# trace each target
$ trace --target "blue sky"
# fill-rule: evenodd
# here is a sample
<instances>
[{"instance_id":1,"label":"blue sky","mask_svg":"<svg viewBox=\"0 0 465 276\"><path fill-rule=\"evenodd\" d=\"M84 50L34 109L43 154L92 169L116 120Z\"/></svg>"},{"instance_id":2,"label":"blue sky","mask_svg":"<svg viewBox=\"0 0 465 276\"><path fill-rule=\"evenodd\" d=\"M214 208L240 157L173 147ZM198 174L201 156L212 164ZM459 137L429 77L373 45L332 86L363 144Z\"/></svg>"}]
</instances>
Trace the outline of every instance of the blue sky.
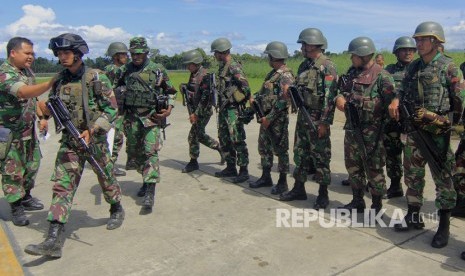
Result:
<instances>
[{"instance_id":1,"label":"blue sky","mask_svg":"<svg viewBox=\"0 0 465 276\"><path fill-rule=\"evenodd\" d=\"M57 1L45 0L41 1L5 1L0 12L0 57L5 57L6 42L13 36L22 36L30 38L34 42L37 56L52 57L51 53L47 48L49 39L65 32L79 33L86 40L90 48L89 56L93 58L104 55L109 43L119 41L127 44L132 36L145 36L149 41L149 47L160 49L161 54L170 56L188 50L199 47L209 52L211 42L218 37L228 37L233 45L232 52L260 55L268 42L277 40L286 43L291 54L301 46L296 41L301 30L310 27L320 28L328 40L328 50L332 52L341 52L347 49L350 40L358 36L367 36L373 39L378 50L391 50L395 39L404 35L411 36L418 24L424 21L436 21L443 25L446 35L446 50L465 48L465 7L463 0L438 1L434 0L416 1L316 0L236 0L232 1L220 0L180 0L162 1L158 0L108 1Z\"/></svg>"}]
</instances>

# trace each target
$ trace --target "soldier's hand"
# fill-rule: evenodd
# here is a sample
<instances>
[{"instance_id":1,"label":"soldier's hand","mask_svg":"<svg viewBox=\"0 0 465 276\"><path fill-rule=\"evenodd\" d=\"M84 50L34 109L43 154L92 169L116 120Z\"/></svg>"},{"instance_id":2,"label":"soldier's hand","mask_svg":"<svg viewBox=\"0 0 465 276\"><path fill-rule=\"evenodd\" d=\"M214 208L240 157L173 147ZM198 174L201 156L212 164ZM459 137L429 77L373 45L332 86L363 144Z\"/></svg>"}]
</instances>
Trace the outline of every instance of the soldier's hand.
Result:
<instances>
[{"instance_id":1,"label":"soldier's hand","mask_svg":"<svg viewBox=\"0 0 465 276\"><path fill-rule=\"evenodd\" d=\"M196 114L194 113L190 115L189 119L191 124L195 124L197 122L198 118Z\"/></svg>"},{"instance_id":2,"label":"soldier's hand","mask_svg":"<svg viewBox=\"0 0 465 276\"><path fill-rule=\"evenodd\" d=\"M268 129L269 125L270 127L270 122L266 117L262 117L260 120L261 125L266 129Z\"/></svg>"},{"instance_id":3,"label":"soldier's hand","mask_svg":"<svg viewBox=\"0 0 465 276\"><path fill-rule=\"evenodd\" d=\"M90 139L92 134L94 133L94 129L92 128L89 133L89 130L85 130L80 134L79 138L83 138L87 145L90 143Z\"/></svg>"},{"instance_id":4,"label":"soldier's hand","mask_svg":"<svg viewBox=\"0 0 465 276\"><path fill-rule=\"evenodd\" d=\"M167 117L171 114L172 107L173 106L169 105L168 109L163 109L159 112L161 113L156 113L155 112L154 117L159 120L163 119Z\"/></svg>"},{"instance_id":5,"label":"soldier's hand","mask_svg":"<svg viewBox=\"0 0 465 276\"><path fill-rule=\"evenodd\" d=\"M336 105L337 109L343 112L344 112L344 109L346 101L344 97L341 96L336 99Z\"/></svg>"},{"instance_id":6,"label":"soldier's hand","mask_svg":"<svg viewBox=\"0 0 465 276\"><path fill-rule=\"evenodd\" d=\"M328 125L324 123L320 123L318 126L318 138L322 138L326 136L328 134L329 130L329 125Z\"/></svg>"},{"instance_id":7,"label":"soldier's hand","mask_svg":"<svg viewBox=\"0 0 465 276\"><path fill-rule=\"evenodd\" d=\"M39 132L45 134L48 132L48 120L44 119L40 119L42 120L39 120L38 124Z\"/></svg>"},{"instance_id":8,"label":"soldier's hand","mask_svg":"<svg viewBox=\"0 0 465 276\"><path fill-rule=\"evenodd\" d=\"M399 99L396 98L392 100L391 103L388 108L389 113L390 117L396 120L397 121L399 121L400 117L399 112Z\"/></svg>"}]
</instances>

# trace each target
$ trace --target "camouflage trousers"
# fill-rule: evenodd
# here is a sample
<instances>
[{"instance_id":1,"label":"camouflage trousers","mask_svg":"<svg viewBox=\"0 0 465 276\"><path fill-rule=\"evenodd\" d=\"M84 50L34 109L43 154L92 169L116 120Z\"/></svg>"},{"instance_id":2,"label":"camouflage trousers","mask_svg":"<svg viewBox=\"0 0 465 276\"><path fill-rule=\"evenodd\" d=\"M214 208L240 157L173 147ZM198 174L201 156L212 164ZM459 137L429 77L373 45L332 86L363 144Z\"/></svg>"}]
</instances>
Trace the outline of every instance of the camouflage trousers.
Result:
<instances>
[{"instance_id":1,"label":"camouflage trousers","mask_svg":"<svg viewBox=\"0 0 465 276\"><path fill-rule=\"evenodd\" d=\"M424 199L423 195L425 184L425 166L427 161L423 156L413 140L408 135L404 151L404 180L408 188L406 194L408 205L422 206ZM441 175L435 175L432 172L432 177L436 187L436 195L435 204L438 209L450 209L454 207L456 203L456 192L453 186L453 182L451 177L454 164L454 156L449 144L449 137L434 135L433 140L440 150L446 153L446 160L443 165L444 169Z\"/></svg>"},{"instance_id":2,"label":"camouflage trousers","mask_svg":"<svg viewBox=\"0 0 465 276\"><path fill-rule=\"evenodd\" d=\"M36 177L40 164L41 154L38 140L34 138L27 140L14 140L7 155L3 161L1 161L2 187L6 200L9 204L15 202L25 196L25 191L30 190L34 187Z\"/></svg>"},{"instance_id":3,"label":"camouflage trousers","mask_svg":"<svg viewBox=\"0 0 465 276\"><path fill-rule=\"evenodd\" d=\"M219 123L219 136L220 144L225 155L225 160L227 164L236 164L236 162L238 166L247 166L249 162L247 145L245 141L246 139L246 135L243 123L238 120L238 110L235 108L225 108L219 112L218 125Z\"/></svg>"},{"instance_id":4,"label":"camouflage trousers","mask_svg":"<svg viewBox=\"0 0 465 276\"><path fill-rule=\"evenodd\" d=\"M160 127L156 126L145 127L142 122L137 116L131 114L124 120L124 127L126 135L126 148L128 159L133 159L138 167L137 171L143 176L143 183L150 184L158 183L160 181L159 160L158 151L161 150L162 146L161 132Z\"/></svg>"},{"instance_id":5,"label":"camouflage trousers","mask_svg":"<svg viewBox=\"0 0 465 276\"><path fill-rule=\"evenodd\" d=\"M362 129L364 145L367 153L366 170L362 161L362 145L357 144L353 130L345 130L344 143L344 152L345 166L348 173L352 189L359 190L365 190L367 180L370 184L370 194L378 196L383 196L386 192L386 184L384 172L385 160L385 151L382 139L381 126L382 125L374 123L370 125L365 125Z\"/></svg>"},{"instance_id":6,"label":"camouflage trousers","mask_svg":"<svg viewBox=\"0 0 465 276\"><path fill-rule=\"evenodd\" d=\"M196 159L199 157L200 149L200 144L202 144L209 148L213 149L217 149L219 146L219 142L214 139L207 134L206 133L205 129L210 119L211 115L204 116L198 116L198 119L196 123L192 125L188 137L190 159Z\"/></svg>"},{"instance_id":7,"label":"camouflage trousers","mask_svg":"<svg viewBox=\"0 0 465 276\"><path fill-rule=\"evenodd\" d=\"M460 152L457 151L455 155L455 161L456 163L454 177L453 179L454 183L454 187L457 193L457 196L461 198L465 199L465 151L460 150ZM461 139L459 145L458 149L460 149L465 146L465 139Z\"/></svg>"},{"instance_id":8,"label":"camouflage trousers","mask_svg":"<svg viewBox=\"0 0 465 276\"><path fill-rule=\"evenodd\" d=\"M399 127L396 122L389 122L385 129L384 141L384 145L386 153L386 170L387 176L391 179L401 179L403 175L402 154L403 145L400 139L401 132Z\"/></svg>"},{"instance_id":9,"label":"camouflage trousers","mask_svg":"<svg viewBox=\"0 0 465 276\"><path fill-rule=\"evenodd\" d=\"M261 124L260 127L258 142L258 151L261 157L261 165L263 169L267 168L270 169L273 165L273 158L275 154L278 158L278 171L281 173L289 173L289 133L288 129L289 121L289 117L287 114L283 114L270 124L266 130Z\"/></svg>"},{"instance_id":10,"label":"camouflage trousers","mask_svg":"<svg viewBox=\"0 0 465 276\"><path fill-rule=\"evenodd\" d=\"M50 180L55 182L52 189L53 193L52 200L47 219L50 221L57 221L63 223L68 221L74 197L80 182L86 160L84 153L79 150L75 150L74 141L67 135L63 134L55 163L55 170ZM110 154L107 141L105 135L94 135L92 145L95 158L109 178L108 180L98 177L98 181L103 193L104 198L107 203L112 204L119 202L121 199L121 189L113 173L113 164L110 160Z\"/></svg>"},{"instance_id":11,"label":"camouflage trousers","mask_svg":"<svg viewBox=\"0 0 465 276\"><path fill-rule=\"evenodd\" d=\"M119 155L119 151L120 151L123 145L124 141L124 130L123 126L124 116L118 114L114 122L114 130L115 128L114 141L112 151L111 160L114 164L116 162Z\"/></svg>"},{"instance_id":12,"label":"camouflage trousers","mask_svg":"<svg viewBox=\"0 0 465 276\"><path fill-rule=\"evenodd\" d=\"M318 138L317 132L310 127L301 114L301 111L298 114L294 138L294 158L295 168L293 174L296 181L303 182L307 181L307 175L312 162L316 170L315 175L315 180L318 184L325 185L329 185L331 181L330 161L331 159L331 148L330 133L329 129L325 137ZM315 114L312 114L313 121L316 122Z\"/></svg>"}]
</instances>

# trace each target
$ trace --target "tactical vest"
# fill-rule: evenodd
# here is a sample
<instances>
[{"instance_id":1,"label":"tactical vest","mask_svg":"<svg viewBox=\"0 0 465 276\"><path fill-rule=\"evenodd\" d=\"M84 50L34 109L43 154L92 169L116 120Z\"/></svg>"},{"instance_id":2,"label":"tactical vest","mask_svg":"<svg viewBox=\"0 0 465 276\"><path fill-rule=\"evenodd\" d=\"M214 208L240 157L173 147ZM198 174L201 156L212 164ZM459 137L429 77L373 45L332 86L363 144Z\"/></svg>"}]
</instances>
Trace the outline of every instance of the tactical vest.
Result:
<instances>
[{"instance_id":1,"label":"tactical vest","mask_svg":"<svg viewBox=\"0 0 465 276\"><path fill-rule=\"evenodd\" d=\"M162 77L159 68L150 68L145 71L146 67L140 71L136 71L132 63L129 63L127 71L126 76L126 89L127 89L124 103L125 107L134 108L145 108L154 109L156 104L157 95L161 94L160 79Z\"/></svg>"},{"instance_id":2,"label":"tactical vest","mask_svg":"<svg viewBox=\"0 0 465 276\"><path fill-rule=\"evenodd\" d=\"M202 84L202 81L209 81L203 79L209 76L206 69L202 67L200 67L198 71L189 79L189 84L188 82L187 87L188 91L194 91L193 101L194 109L195 107L196 109L199 104L202 97L202 93L206 92L200 89L200 85Z\"/></svg>"},{"instance_id":3,"label":"tactical vest","mask_svg":"<svg viewBox=\"0 0 465 276\"><path fill-rule=\"evenodd\" d=\"M446 76L447 72L447 68L451 60L441 54L437 59L432 61L424 68L422 68L422 60L420 59L415 60L407 69L405 80L405 85L404 89L407 97L413 97L416 107L423 107L440 115L444 115L451 110L450 98L449 91L446 89L447 85Z\"/></svg>"},{"instance_id":4,"label":"tactical vest","mask_svg":"<svg viewBox=\"0 0 465 276\"><path fill-rule=\"evenodd\" d=\"M324 62L329 58L323 55L320 57L312 63L311 62L304 71L299 73L296 79L296 83L298 87L302 92L305 107L310 109L319 110L322 108L325 93L324 72Z\"/></svg>"},{"instance_id":5,"label":"tactical vest","mask_svg":"<svg viewBox=\"0 0 465 276\"><path fill-rule=\"evenodd\" d=\"M371 123L383 120L385 116L385 113L383 109L383 96L378 94L377 80L379 76L383 69L380 65L375 64L367 71L365 71L358 75L354 77L353 81L352 92L351 98L355 101L359 111L361 121Z\"/></svg>"},{"instance_id":6,"label":"tactical vest","mask_svg":"<svg viewBox=\"0 0 465 276\"><path fill-rule=\"evenodd\" d=\"M394 80L396 88L401 86L402 80L404 79L406 72L406 66L403 65L398 62L398 63L390 65L389 64L386 68L386 72L387 71L390 73Z\"/></svg>"},{"instance_id":7,"label":"tactical vest","mask_svg":"<svg viewBox=\"0 0 465 276\"><path fill-rule=\"evenodd\" d=\"M56 86L56 91L70 113L72 123L80 130L84 130L90 128L95 122L99 116L103 113L98 109L97 104L90 104L94 102L94 95L101 95L102 91L93 91L92 82L95 76L102 72L97 69L86 68L81 80L76 82L60 83ZM90 126L86 126L86 118L84 114L83 99L82 82L84 78L89 100L89 110L88 119Z\"/></svg>"},{"instance_id":8,"label":"tactical vest","mask_svg":"<svg viewBox=\"0 0 465 276\"><path fill-rule=\"evenodd\" d=\"M241 100L242 96L245 100L245 96L234 81L233 81L232 77L229 73L229 69L232 61L228 61L225 65L219 72L218 77L218 86L219 102L220 106L225 106L229 105L236 106L243 100Z\"/></svg>"},{"instance_id":9,"label":"tactical vest","mask_svg":"<svg viewBox=\"0 0 465 276\"><path fill-rule=\"evenodd\" d=\"M260 103L265 114L265 115L269 113L282 93L281 88L278 82L284 74L289 72L293 73L291 71L288 67L284 66L279 69L275 71L270 73L267 77L259 93L260 99Z\"/></svg>"}]
</instances>

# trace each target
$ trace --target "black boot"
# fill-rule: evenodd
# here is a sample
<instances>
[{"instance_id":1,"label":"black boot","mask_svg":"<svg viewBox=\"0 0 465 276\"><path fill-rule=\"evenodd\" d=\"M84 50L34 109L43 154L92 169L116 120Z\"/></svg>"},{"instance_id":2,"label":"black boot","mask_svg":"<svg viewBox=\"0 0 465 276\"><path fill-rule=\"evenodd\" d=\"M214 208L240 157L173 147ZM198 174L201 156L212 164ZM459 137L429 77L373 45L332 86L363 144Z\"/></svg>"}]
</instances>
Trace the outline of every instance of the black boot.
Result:
<instances>
[{"instance_id":1,"label":"black boot","mask_svg":"<svg viewBox=\"0 0 465 276\"><path fill-rule=\"evenodd\" d=\"M324 185L320 184L317 198L315 203L314 204L313 208L317 210L322 209L324 209L328 206L329 202L328 192L327 185Z\"/></svg>"},{"instance_id":2,"label":"black boot","mask_svg":"<svg viewBox=\"0 0 465 276\"><path fill-rule=\"evenodd\" d=\"M462 196L457 196L456 206L451 210L451 216L454 217L465 217L465 198L461 197Z\"/></svg>"},{"instance_id":3,"label":"black boot","mask_svg":"<svg viewBox=\"0 0 465 276\"><path fill-rule=\"evenodd\" d=\"M29 221L26 216L24 210L24 208L21 203L21 199L15 202L11 203L10 204L12 217L12 221L14 225L19 226L25 226L29 224Z\"/></svg>"},{"instance_id":4,"label":"black boot","mask_svg":"<svg viewBox=\"0 0 465 276\"><path fill-rule=\"evenodd\" d=\"M235 183L241 183L249 179L248 169L247 166L241 166L239 172L238 176L233 179L232 182Z\"/></svg>"},{"instance_id":5,"label":"black boot","mask_svg":"<svg viewBox=\"0 0 465 276\"><path fill-rule=\"evenodd\" d=\"M215 172L215 177L220 177L218 178L227 177L233 177L237 176L237 170L235 164L230 163L232 164L227 164L227 167L221 171L219 172Z\"/></svg>"},{"instance_id":6,"label":"black boot","mask_svg":"<svg viewBox=\"0 0 465 276\"><path fill-rule=\"evenodd\" d=\"M190 161L182 171L184 173L188 173L199 169L199 165L197 161L197 159L191 159Z\"/></svg>"},{"instance_id":7,"label":"black boot","mask_svg":"<svg viewBox=\"0 0 465 276\"><path fill-rule=\"evenodd\" d=\"M142 183L144 184L142 185L137 193L138 198L139 197L143 197L145 194L147 189L147 185L146 183Z\"/></svg>"},{"instance_id":8,"label":"black boot","mask_svg":"<svg viewBox=\"0 0 465 276\"><path fill-rule=\"evenodd\" d=\"M262 172L262 176L256 181L252 183L249 183L249 187L251 188L268 187L273 185L272 179L271 176L271 169L269 168L263 168Z\"/></svg>"},{"instance_id":9,"label":"black boot","mask_svg":"<svg viewBox=\"0 0 465 276\"><path fill-rule=\"evenodd\" d=\"M110 212L110 218L107 223L107 230L112 230L120 227L122 224L125 217L125 213L123 208L119 201L116 203L111 205Z\"/></svg>"},{"instance_id":10,"label":"black boot","mask_svg":"<svg viewBox=\"0 0 465 276\"><path fill-rule=\"evenodd\" d=\"M280 201L284 201L303 200L307 200L307 196L304 183L303 182L295 181L294 188L293 186L292 190L286 193L281 194L279 198Z\"/></svg>"},{"instance_id":11,"label":"black boot","mask_svg":"<svg viewBox=\"0 0 465 276\"><path fill-rule=\"evenodd\" d=\"M271 188L271 194L276 195L281 194L287 191L288 191L287 176L287 174L285 173L280 173L279 179L277 184Z\"/></svg>"},{"instance_id":12,"label":"black boot","mask_svg":"<svg viewBox=\"0 0 465 276\"><path fill-rule=\"evenodd\" d=\"M465 251L461 253L461 259L464 260L465 260Z\"/></svg>"},{"instance_id":13,"label":"black boot","mask_svg":"<svg viewBox=\"0 0 465 276\"><path fill-rule=\"evenodd\" d=\"M403 192L403 190L400 182L400 178L392 178L391 180L391 184L387 191L386 196L386 198L391 199L389 198L401 197L404 195Z\"/></svg>"},{"instance_id":14,"label":"black boot","mask_svg":"<svg viewBox=\"0 0 465 276\"><path fill-rule=\"evenodd\" d=\"M422 207L418 206L408 205L408 210L406 215L404 218L403 223L395 224L394 227L395 231L407 231L412 229L416 229L419 230L424 228L425 226L423 218L420 213L420 208Z\"/></svg>"},{"instance_id":15,"label":"black boot","mask_svg":"<svg viewBox=\"0 0 465 276\"><path fill-rule=\"evenodd\" d=\"M49 227L48 234L44 242L37 245L27 245L24 251L29 254L34 255L40 255L49 256L55 258L60 258L62 255L62 235L64 227L64 224L57 222L51 222Z\"/></svg>"},{"instance_id":16,"label":"black boot","mask_svg":"<svg viewBox=\"0 0 465 276\"><path fill-rule=\"evenodd\" d=\"M152 210L153 205L154 207L155 189L156 183L152 183L154 184L147 184L147 188L143 201L142 205L145 210Z\"/></svg>"},{"instance_id":17,"label":"black boot","mask_svg":"<svg viewBox=\"0 0 465 276\"><path fill-rule=\"evenodd\" d=\"M129 159L126 164L125 169L128 170L137 170L138 168L137 162L133 159Z\"/></svg>"},{"instance_id":18,"label":"black boot","mask_svg":"<svg viewBox=\"0 0 465 276\"><path fill-rule=\"evenodd\" d=\"M113 168L113 172L115 176L126 176L126 172L122 170L115 166Z\"/></svg>"},{"instance_id":19,"label":"black boot","mask_svg":"<svg viewBox=\"0 0 465 276\"><path fill-rule=\"evenodd\" d=\"M439 216L439 226L437 231L432 241L431 246L435 248L442 248L446 246L447 246L450 233L449 231L450 223L451 210L449 209L438 210Z\"/></svg>"},{"instance_id":20,"label":"black boot","mask_svg":"<svg viewBox=\"0 0 465 276\"><path fill-rule=\"evenodd\" d=\"M364 191L361 189L352 189L353 194L353 198L351 202L341 207L338 207L338 209L345 209L351 211L352 209L356 209L357 211L357 213L363 213L366 206L365 202L363 198L364 194Z\"/></svg>"},{"instance_id":21,"label":"black boot","mask_svg":"<svg viewBox=\"0 0 465 276\"><path fill-rule=\"evenodd\" d=\"M381 210L383 205L382 204L382 196L374 195L372 195L372 204L370 208L374 210L375 210L376 214L378 214Z\"/></svg>"},{"instance_id":22,"label":"black boot","mask_svg":"<svg viewBox=\"0 0 465 276\"><path fill-rule=\"evenodd\" d=\"M32 197L30 194L30 190L26 190L26 195L22 198L21 203L22 207L23 205L24 210L29 211L41 210L44 209L44 205L36 198Z\"/></svg>"},{"instance_id":23,"label":"black boot","mask_svg":"<svg viewBox=\"0 0 465 276\"><path fill-rule=\"evenodd\" d=\"M343 180L341 181L341 185L346 186L350 186L350 182L347 178L346 180Z\"/></svg>"}]
</instances>

